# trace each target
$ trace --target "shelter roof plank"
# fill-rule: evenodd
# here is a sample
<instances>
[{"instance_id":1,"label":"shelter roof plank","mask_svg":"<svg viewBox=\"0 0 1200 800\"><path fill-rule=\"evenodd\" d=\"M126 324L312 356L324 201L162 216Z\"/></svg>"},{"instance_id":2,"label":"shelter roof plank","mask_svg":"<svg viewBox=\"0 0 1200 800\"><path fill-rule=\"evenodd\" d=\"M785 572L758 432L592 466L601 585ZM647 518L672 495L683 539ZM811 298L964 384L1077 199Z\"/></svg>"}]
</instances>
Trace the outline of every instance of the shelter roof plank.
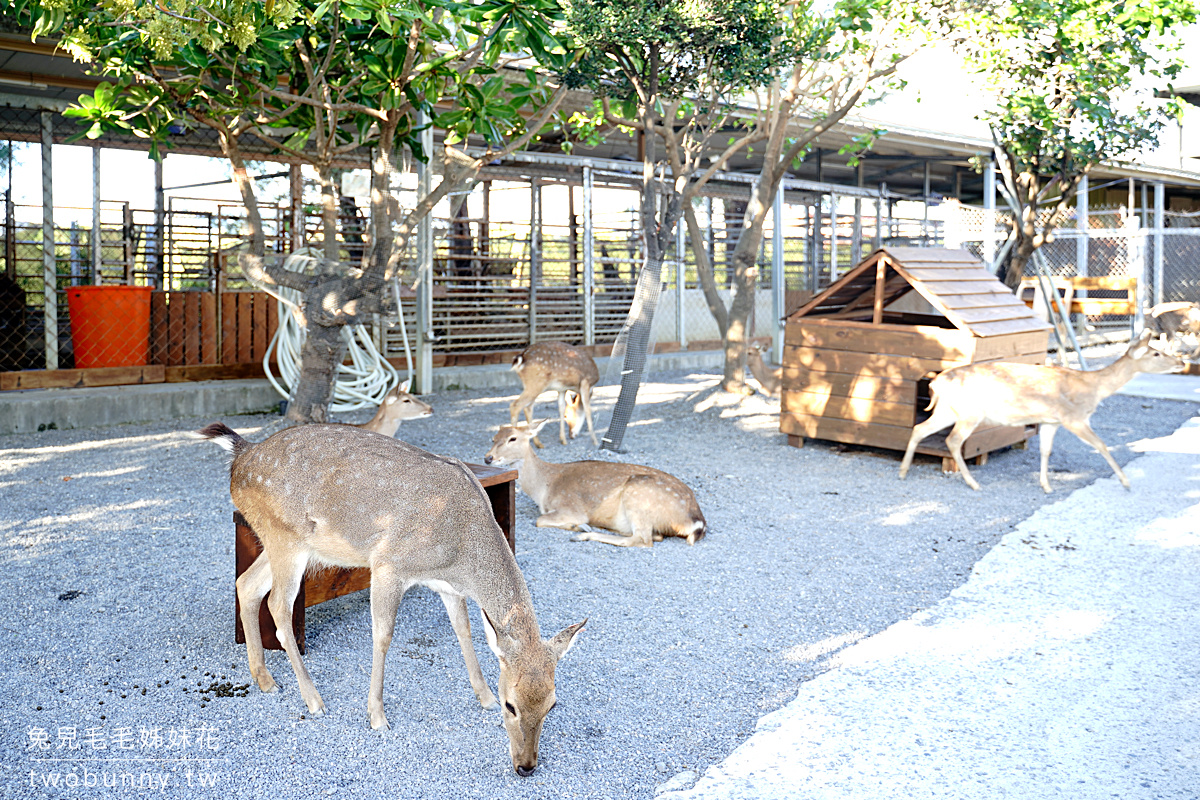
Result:
<instances>
[{"instance_id":1,"label":"shelter roof plank","mask_svg":"<svg viewBox=\"0 0 1200 800\"><path fill-rule=\"evenodd\" d=\"M956 294L1012 294L1006 290L1002 292L998 292L992 282L988 281L926 281L921 284L929 292L938 296Z\"/></svg>"},{"instance_id":2,"label":"shelter roof plank","mask_svg":"<svg viewBox=\"0 0 1200 800\"><path fill-rule=\"evenodd\" d=\"M891 303L908 291L915 290L956 328L979 337L996 336L1013 333L1044 331L1048 327L1022 303L969 251L905 247L878 250L789 317L794 320L809 316L841 320L864 318L873 308L875 295L875 266L885 263L887 272L883 289L884 304Z\"/></svg>"}]
</instances>

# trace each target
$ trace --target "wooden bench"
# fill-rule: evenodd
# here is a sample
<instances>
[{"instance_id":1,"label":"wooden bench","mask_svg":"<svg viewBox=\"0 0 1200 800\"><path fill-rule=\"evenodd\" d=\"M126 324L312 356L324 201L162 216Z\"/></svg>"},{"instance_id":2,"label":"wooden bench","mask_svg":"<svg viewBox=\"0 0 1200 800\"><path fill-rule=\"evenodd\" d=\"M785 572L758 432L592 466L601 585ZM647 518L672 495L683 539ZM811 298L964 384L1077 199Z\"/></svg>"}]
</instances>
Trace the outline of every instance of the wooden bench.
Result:
<instances>
[{"instance_id":1,"label":"wooden bench","mask_svg":"<svg viewBox=\"0 0 1200 800\"><path fill-rule=\"evenodd\" d=\"M293 607L293 630L301 653L305 653L305 608L370 587L370 568L332 568L306 573ZM515 484L518 474L516 470L471 464L467 464L483 486L491 502L494 515L511 549L515 552ZM235 528L235 579L248 569L263 550L249 523L235 510L233 517ZM259 621L264 649L281 650L274 622L264 598L259 610ZM240 618L240 606L235 594L235 643L245 644L245 637Z\"/></svg>"},{"instance_id":2,"label":"wooden bench","mask_svg":"<svg viewBox=\"0 0 1200 800\"><path fill-rule=\"evenodd\" d=\"M1100 277L1051 277L1050 281L1071 314L1081 314L1087 316L1114 315L1126 315L1131 317L1137 313L1137 278L1132 276L1104 276ZM1024 278L1021 283L1020 298L1039 315L1045 314L1045 303L1041 300L1039 283L1036 278ZM1101 297L1081 296L1082 291L1124 292L1124 296L1112 297Z\"/></svg>"}]
</instances>

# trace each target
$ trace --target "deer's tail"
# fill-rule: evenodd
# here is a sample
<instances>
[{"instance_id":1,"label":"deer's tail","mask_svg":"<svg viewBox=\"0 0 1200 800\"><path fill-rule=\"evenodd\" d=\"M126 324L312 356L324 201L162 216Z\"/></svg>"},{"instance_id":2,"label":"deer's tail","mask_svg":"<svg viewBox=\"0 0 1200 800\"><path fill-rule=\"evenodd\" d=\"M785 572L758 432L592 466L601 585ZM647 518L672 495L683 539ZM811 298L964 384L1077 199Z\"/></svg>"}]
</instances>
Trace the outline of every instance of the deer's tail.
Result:
<instances>
[{"instance_id":1,"label":"deer's tail","mask_svg":"<svg viewBox=\"0 0 1200 800\"><path fill-rule=\"evenodd\" d=\"M249 447L250 443L222 422L215 422L194 433L197 437L211 440L230 453L236 458Z\"/></svg>"}]
</instances>

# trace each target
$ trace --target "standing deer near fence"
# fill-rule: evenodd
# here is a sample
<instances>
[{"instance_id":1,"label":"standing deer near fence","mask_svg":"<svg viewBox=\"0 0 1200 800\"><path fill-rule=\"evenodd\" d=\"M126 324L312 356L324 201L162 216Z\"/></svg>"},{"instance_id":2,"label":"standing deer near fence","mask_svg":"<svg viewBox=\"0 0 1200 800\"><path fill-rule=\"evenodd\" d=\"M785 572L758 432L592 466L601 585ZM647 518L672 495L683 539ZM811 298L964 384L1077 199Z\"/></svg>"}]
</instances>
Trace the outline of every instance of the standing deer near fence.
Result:
<instances>
[{"instance_id":1,"label":"standing deer near fence","mask_svg":"<svg viewBox=\"0 0 1200 800\"><path fill-rule=\"evenodd\" d=\"M907 475L917 444L926 437L953 424L946 443L966 483L975 491L981 488L969 472L962 455L962 444L982 424L1001 426L1039 424L1040 484L1046 494L1052 492L1047 474L1054 436L1061 425L1101 453L1125 488L1131 488L1128 479L1088 422L1102 400L1113 394L1138 373L1171 373L1185 368L1182 360L1147 346L1150 332L1146 331L1117 361L1097 371L1081 371L1059 367L1000 362L971 364L946 370L930 382L932 417L914 427L899 472L900 479Z\"/></svg>"},{"instance_id":2,"label":"standing deer near fence","mask_svg":"<svg viewBox=\"0 0 1200 800\"><path fill-rule=\"evenodd\" d=\"M538 527L554 527L585 531L574 537L574 541L597 541L618 546L651 547L665 535L683 537L692 545L706 533L706 521L691 490L681 481L670 474L646 466L600 461L582 461L560 464L542 461L536 454L531 442L547 420L535 426L501 426L485 459L485 463L498 465L519 464L521 489L538 504L541 514L536 523ZM620 536L587 530L585 526L594 526L616 532Z\"/></svg>"},{"instance_id":3,"label":"standing deer near fence","mask_svg":"<svg viewBox=\"0 0 1200 800\"><path fill-rule=\"evenodd\" d=\"M424 418L432 415L433 407L408 393L410 382L406 381L392 389L385 395L371 421L355 426L391 437L395 436L401 421Z\"/></svg>"},{"instance_id":4,"label":"standing deer near fence","mask_svg":"<svg viewBox=\"0 0 1200 800\"><path fill-rule=\"evenodd\" d=\"M594 432L591 405L592 390L599 380L599 371L591 356L575 347L561 342L540 342L530 346L514 359L512 368L519 375L524 387L520 396L513 401L510 407L510 424L516 425L521 412L525 412L527 423L532 424L533 418L532 408L538 396L546 391L557 391L560 427L560 443L567 444L566 421L570 412L572 419L570 435L573 439L586 421L593 445L599 446ZM568 412L567 392L572 392L572 410ZM534 445L542 447L541 442L534 437Z\"/></svg>"},{"instance_id":5,"label":"standing deer near fence","mask_svg":"<svg viewBox=\"0 0 1200 800\"><path fill-rule=\"evenodd\" d=\"M761 386L763 391L769 396L779 396L782 380L782 367L766 364L763 355L763 349L758 345L751 345L747 350L747 363L751 373Z\"/></svg>"},{"instance_id":6,"label":"standing deer near fence","mask_svg":"<svg viewBox=\"0 0 1200 800\"><path fill-rule=\"evenodd\" d=\"M372 729L389 728L383 705L384 666L401 598L411 586L424 585L441 595L460 645L472 687L484 709L498 703L482 676L472 643L466 598L474 600L481 609L488 644L500 661L499 697L514 770L525 777L537 766L539 738L545 716L555 704L555 667L585 623L570 626L548 640L542 640L527 585L495 519L487 495L475 476L458 460L435 455L410 445L350 426L314 424L286 429L254 445L220 422L197 432L233 453L230 476L231 497L262 543L263 552L236 582L251 674L263 692L275 692L276 684L266 666L257 615L264 595L308 709L312 714L323 714L324 704L303 664L292 629L292 608L306 569L326 566L370 568L373 657L368 707Z\"/></svg>"}]
</instances>

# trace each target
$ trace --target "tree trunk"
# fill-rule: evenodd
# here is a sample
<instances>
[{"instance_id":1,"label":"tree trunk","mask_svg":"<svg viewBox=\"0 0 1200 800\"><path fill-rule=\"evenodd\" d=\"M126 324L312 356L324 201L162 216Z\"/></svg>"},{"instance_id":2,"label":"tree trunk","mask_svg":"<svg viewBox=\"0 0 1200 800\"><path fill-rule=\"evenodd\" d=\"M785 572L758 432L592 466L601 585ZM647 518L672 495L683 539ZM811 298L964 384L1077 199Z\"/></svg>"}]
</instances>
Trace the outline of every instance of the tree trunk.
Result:
<instances>
[{"instance_id":1,"label":"tree trunk","mask_svg":"<svg viewBox=\"0 0 1200 800\"><path fill-rule=\"evenodd\" d=\"M319 307L315 301L322 295L322 288L319 284L309 293L305 307L307 335L301 350L301 361L299 379L293 390L286 417L299 424L329 422L328 408L332 400L338 368L345 356L345 345L341 326L330 326L319 324L314 318Z\"/></svg>"},{"instance_id":2,"label":"tree trunk","mask_svg":"<svg viewBox=\"0 0 1200 800\"><path fill-rule=\"evenodd\" d=\"M1004 284L1015 292L1018 288L1025 275L1026 268L1035 250L1032 241L1019 230L1004 274Z\"/></svg>"},{"instance_id":3,"label":"tree trunk","mask_svg":"<svg viewBox=\"0 0 1200 800\"><path fill-rule=\"evenodd\" d=\"M399 119L395 111L389 113L387 122L380 125L380 130L376 151L376 156L373 162L371 183L372 253L368 269L382 275L386 269L393 248L394 236L391 217L389 213L389 205L395 134Z\"/></svg>"},{"instance_id":4,"label":"tree trunk","mask_svg":"<svg viewBox=\"0 0 1200 800\"><path fill-rule=\"evenodd\" d=\"M693 208L689 202L685 207L684 215L693 249L699 282L707 305L717 324L720 338L724 341L728 326L728 312L719 293L712 263L709 258L703 231L700 227Z\"/></svg>"},{"instance_id":5,"label":"tree trunk","mask_svg":"<svg viewBox=\"0 0 1200 800\"><path fill-rule=\"evenodd\" d=\"M332 166L327 162L316 166L321 186L322 202L323 254L327 259L336 260L339 254L339 247L337 239L338 209L337 194L332 175Z\"/></svg>"},{"instance_id":6,"label":"tree trunk","mask_svg":"<svg viewBox=\"0 0 1200 800\"><path fill-rule=\"evenodd\" d=\"M750 320L755 306L758 275L758 253L762 243L763 226L775 193L774 186L768 181L759 181L746 208L741 231L732 256L733 266L732 289L733 294L728 316L728 325L724 340L725 359L722 386L725 391L740 393L745 392L745 362Z\"/></svg>"},{"instance_id":7,"label":"tree trunk","mask_svg":"<svg viewBox=\"0 0 1200 800\"><path fill-rule=\"evenodd\" d=\"M238 189L247 213L247 223L250 229L250 246L251 254L261 257L265 254L265 236L260 212L253 183L249 176L245 161L235 136L226 130L218 129L223 150L230 162L233 170L233 181Z\"/></svg>"}]
</instances>

